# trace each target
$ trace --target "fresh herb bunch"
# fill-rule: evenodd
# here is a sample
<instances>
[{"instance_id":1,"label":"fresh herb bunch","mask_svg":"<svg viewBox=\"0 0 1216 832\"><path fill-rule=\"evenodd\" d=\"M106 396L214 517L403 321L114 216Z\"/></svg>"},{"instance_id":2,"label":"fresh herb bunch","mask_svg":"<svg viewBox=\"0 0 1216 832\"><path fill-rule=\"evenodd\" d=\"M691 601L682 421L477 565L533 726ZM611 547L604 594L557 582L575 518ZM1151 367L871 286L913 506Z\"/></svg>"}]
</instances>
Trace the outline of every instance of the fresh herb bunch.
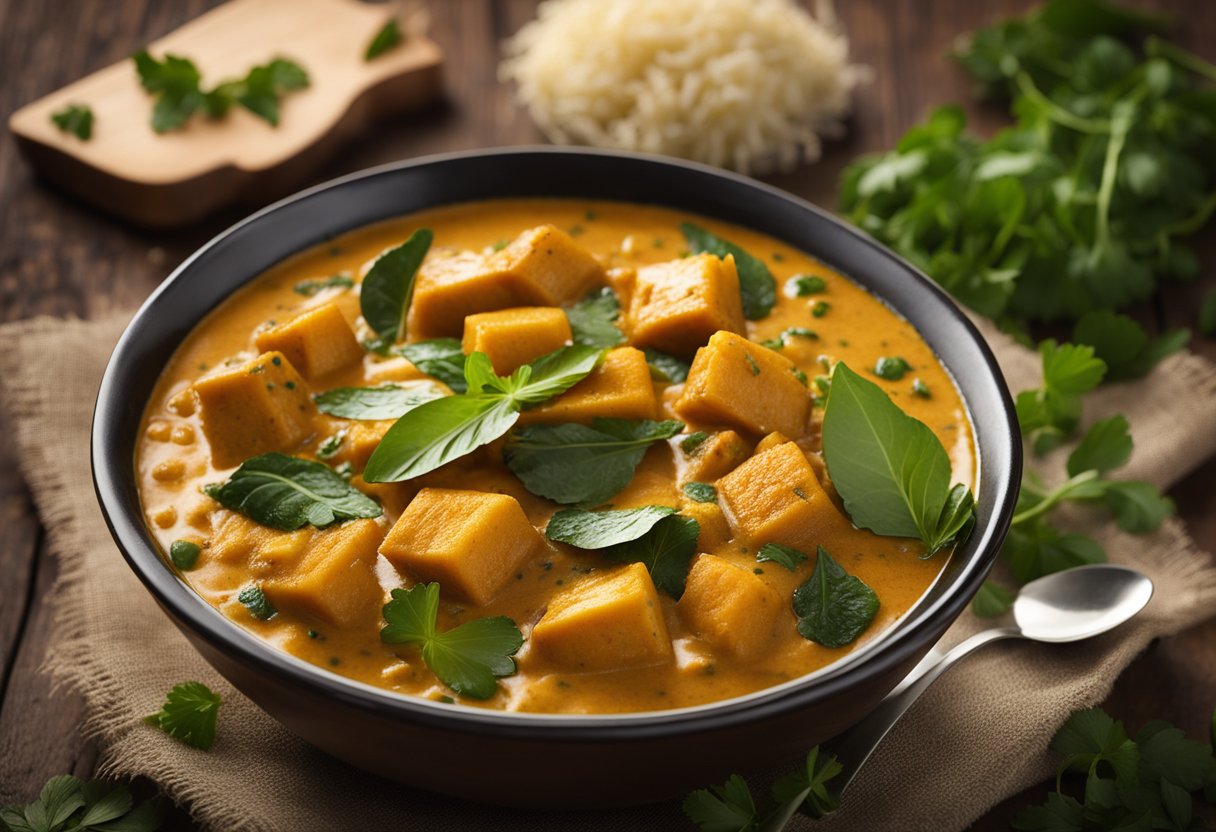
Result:
<instances>
[{"instance_id":1,"label":"fresh herb bunch","mask_svg":"<svg viewBox=\"0 0 1216 832\"><path fill-rule=\"evenodd\" d=\"M836 758L822 752L817 745L810 750L804 764L795 771L780 778L773 784L769 801L757 804L747 783L740 775L733 775L722 785L694 791L683 801L683 812L704 832L780 832L797 813L816 820L835 810L840 802L838 796L826 785L843 770Z\"/></svg>"},{"instance_id":2,"label":"fresh herb bunch","mask_svg":"<svg viewBox=\"0 0 1216 832\"><path fill-rule=\"evenodd\" d=\"M848 218L913 261L964 304L1009 326L1081 317L1096 309L1124 309L1151 296L1161 278L1190 279L1199 271L1196 255L1178 239L1202 229L1216 208L1216 88L1216 66L1152 37L1139 57L1121 37L1163 24L1160 18L1117 8L1097 0L1049 0L1039 11L976 32L956 55L986 97L1008 99L1017 123L986 142L964 135L965 119L959 107L945 106L906 133L893 151L855 161L842 178L840 202Z\"/></svg>"},{"instance_id":3,"label":"fresh herb bunch","mask_svg":"<svg viewBox=\"0 0 1216 832\"><path fill-rule=\"evenodd\" d=\"M132 56L142 87L155 98L150 124L156 133L164 133L181 128L197 112L201 112L211 119L223 118L234 105L238 105L274 126L278 126L280 115L280 98L287 93L307 88L310 82L306 71L292 60L276 58L266 64L252 67L244 78L227 80L207 91L201 89L201 73L189 58L167 53L161 61L154 58L144 49Z\"/></svg>"},{"instance_id":4,"label":"fresh herb bunch","mask_svg":"<svg viewBox=\"0 0 1216 832\"><path fill-rule=\"evenodd\" d=\"M1047 832L1051 830L1195 830L1208 828L1194 813L1194 794L1202 790L1209 800L1216 794L1216 762L1211 745L1190 740L1179 729L1160 720L1147 723L1132 740L1123 725L1098 708L1075 712L1053 738L1050 748L1063 757L1056 777L1056 787L1043 804L1022 809L1013 819L1010 828L1027 832ZM1065 774L1084 774L1084 786L1079 799L1064 792Z\"/></svg>"},{"instance_id":5,"label":"fresh herb bunch","mask_svg":"<svg viewBox=\"0 0 1216 832\"><path fill-rule=\"evenodd\" d=\"M24 806L0 807L0 829L5 832L153 832L161 826L162 814L160 801L156 798L136 804L127 786L107 783L99 780L83 781L71 775L59 775L49 779L36 800Z\"/></svg>"}]
</instances>

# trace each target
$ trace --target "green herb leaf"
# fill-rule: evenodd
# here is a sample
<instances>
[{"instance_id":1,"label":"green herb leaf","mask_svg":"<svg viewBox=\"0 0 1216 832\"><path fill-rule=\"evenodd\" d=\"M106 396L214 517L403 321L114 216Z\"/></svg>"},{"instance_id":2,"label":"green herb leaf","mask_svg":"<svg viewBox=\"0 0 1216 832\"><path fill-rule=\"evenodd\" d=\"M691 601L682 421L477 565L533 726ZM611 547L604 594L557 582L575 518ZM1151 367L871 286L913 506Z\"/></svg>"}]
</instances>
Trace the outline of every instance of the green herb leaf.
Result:
<instances>
[{"instance_id":1,"label":"green herb leaf","mask_svg":"<svg viewBox=\"0 0 1216 832\"><path fill-rule=\"evenodd\" d=\"M1105 551L1097 541L1086 535L1078 533L1064 533L1043 521L1036 520L1032 522L1018 524L1012 528L1002 549L1002 553L1016 579L1023 583L1076 566L1106 562Z\"/></svg>"},{"instance_id":2,"label":"green herb leaf","mask_svg":"<svg viewBox=\"0 0 1216 832\"><path fill-rule=\"evenodd\" d=\"M94 119L93 111L88 105L72 104L52 114L51 120L61 131L74 135L82 141L91 139Z\"/></svg>"},{"instance_id":3,"label":"green herb leaf","mask_svg":"<svg viewBox=\"0 0 1216 832\"><path fill-rule=\"evenodd\" d=\"M530 373L521 375L522 380L501 380L500 389L522 405L541 403L566 391L590 374L603 360L605 350L579 345L564 347L525 366L530 368ZM474 389L470 382L470 389Z\"/></svg>"},{"instance_id":4,"label":"green herb leaf","mask_svg":"<svg viewBox=\"0 0 1216 832\"><path fill-rule=\"evenodd\" d=\"M198 544L188 540L177 540L170 545L170 559L176 568L182 571L188 571L194 568L201 551Z\"/></svg>"},{"instance_id":5,"label":"green herb leaf","mask_svg":"<svg viewBox=\"0 0 1216 832\"><path fill-rule=\"evenodd\" d=\"M1138 772L1141 782L1167 781L1189 793L1202 788L1216 776L1216 760L1209 745L1188 739L1179 729L1159 720L1153 720L1144 725L1135 739L1140 751Z\"/></svg>"},{"instance_id":6,"label":"green herb leaf","mask_svg":"<svg viewBox=\"0 0 1216 832\"><path fill-rule=\"evenodd\" d=\"M500 396L465 394L431 400L407 412L388 430L369 458L362 477L368 482L395 482L415 477L433 470L495 440L506 433L518 419L518 410L513 407L511 401Z\"/></svg>"},{"instance_id":7,"label":"green herb leaf","mask_svg":"<svg viewBox=\"0 0 1216 832\"><path fill-rule=\"evenodd\" d=\"M360 292L360 311L367 323L385 344L390 345L406 336L406 323L417 272L433 240L433 234L428 228L415 230L404 243L383 253L375 262L363 280Z\"/></svg>"},{"instance_id":8,"label":"green herb leaf","mask_svg":"<svg viewBox=\"0 0 1216 832\"><path fill-rule=\"evenodd\" d=\"M262 525L289 532L309 523L319 528L350 519L379 517L383 511L377 503L351 486L330 468L320 463L277 453L268 453L245 461L224 484L207 486L206 493L226 508L240 513Z\"/></svg>"},{"instance_id":9,"label":"green herb leaf","mask_svg":"<svg viewBox=\"0 0 1216 832\"><path fill-rule=\"evenodd\" d=\"M644 352L652 378L661 382L676 383L683 383L687 378L690 368L689 363L675 357L647 347Z\"/></svg>"},{"instance_id":10,"label":"green herb leaf","mask_svg":"<svg viewBox=\"0 0 1216 832\"><path fill-rule=\"evenodd\" d=\"M1150 483L1137 481L1112 481L1105 484L1103 495L1106 504L1114 515L1120 528L1130 533L1145 534L1155 531L1167 517L1173 515L1176 509L1172 500L1161 494L1157 487Z\"/></svg>"},{"instance_id":11,"label":"green herb leaf","mask_svg":"<svg viewBox=\"0 0 1216 832\"><path fill-rule=\"evenodd\" d=\"M403 41L403 37L397 19L394 17L389 19L375 35L366 48L364 55L364 61L370 61L391 50Z\"/></svg>"},{"instance_id":12,"label":"green herb leaf","mask_svg":"<svg viewBox=\"0 0 1216 832\"><path fill-rule=\"evenodd\" d=\"M409 590L393 589L390 602L382 609L387 625L381 629L381 640L388 644L408 644L418 647L427 666L440 680L458 694L477 699L489 699L497 690L497 678L512 675L517 671L513 657L522 645L523 637L511 618L500 616L473 620L441 633L436 630L440 587L437 583L417 584Z\"/></svg>"},{"instance_id":13,"label":"green herb leaf","mask_svg":"<svg viewBox=\"0 0 1216 832\"><path fill-rule=\"evenodd\" d=\"M822 277L810 275L796 275L786 282L786 294L795 297L805 297L825 292L827 288L826 282Z\"/></svg>"},{"instance_id":14,"label":"green herb leaf","mask_svg":"<svg viewBox=\"0 0 1216 832\"><path fill-rule=\"evenodd\" d=\"M857 577L850 575L832 559L824 547L819 546L815 568L811 578L795 590L793 598L793 609L799 620L796 628L803 637L829 648L843 647L855 641L874 619L879 607L879 599L872 589Z\"/></svg>"},{"instance_id":15,"label":"green herb leaf","mask_svg":"<svg viewBox=\"0 0 1216 832\"><path fill-rule=\"evenodd\" d=\"M697 790L688 795L682 805L683 813L704 832L750 832L756 828L757 808L749 787L744 779L738 775L733 775L722 785Z\"/></svg>"},{"instance_id":16,"label":"green herb leaf","mask_svg":"<svg viewBox=\"0 0 1216 832\"><path fill-rule=\"evenodd\" d=\"M39 798L26 806L0 807L0 828L17 832L151 832L160 827L161 814L157 800L146 801L136 806L127 787L99 781L82 781L70 775L59 775L49 779L42 789Z\"/></svg>"},{"instance_id":17,"label":"green herb leaf","mask_svg":"<svg viewBox=\"0 0 1216 832\"><path fill-rule=\"evenodd\" d=\"M614 347L625 342L625 337L615 323L619 316L619 303L615 294L610 288L604 287L588 296L565 310L572 332L574 343L592 347Z\"/></svg>"},{"instance_id":18,"label":"green herb leaf","mask_svg":"<svg viewBox=\"0 0 1216 832\"><path fill-rule=\"evenodd\" d=\"M155 96L151 123L155 132L164 133L181 127L203 103L203 96L199 86L201 76L193 62L186 58L166 53L163 61L158 61L145 50L141 50L132 55L141 84L145 90Z\"/></svg>"},{"instance_id":19,"label":"green herb leaf","mask_svg":"<svg viewBox=\"0 0 1216 832\"><path fill-rule=\"evenodd\" d=\"M168 693L161 710L146 719L148 723L162 730L171 737L197 749L209 750L215 741L218 710L222 703L221 697L202 683L186 682L174 686Z\"/></svg>"},{"instance_id":20,"label":"green herb leaf","mask_svg":"<svg viewBox=\"0 0 1216 832\"><path fill-rule=\"evenodd\" d=\"M1094 356L1093 348L1086 345L1062 344L1047 340L1040 345L1043 369L1043 383L1040 389L1020 392L1016 400L1017 415L1022 432L1031 438L1036 452L1042 454L1058 446L1074 433L1081 414L1081 395L1091 390L1100 383L1106 372L1106 364Z\"/></svg>"},{"instance_id":21,"label":"green herb leaf","mask_svg":"<svg viewBox=\"0 0 1216 832\"><path fill-rule=\"evenodd\" d=\"M262 620L269 620L277 614L277 610L265 595L261 587L256 584L248 584L238 594L237 599L248 611L253 617Z\"/></svg>"},{"instance_id":22,"label":"green herb leaf","mask_svg":"<svg viewBox=\"0 0 1216 832\"><path fill-rule=\"evenodd\" d=\"M1139 751L1135 743L1129 739L1121 722L1115 721L1099 708L1092 708L1072 714L1051 742L1050 748L1065 757L1060 770L1072 770L1088 773L1102 763L1109 765L1118 781L1126 783L1135 783L1139 761Z\"/></svg>"},{"instance_id":23,"label":"green herb leaf","mask_svg":"<svg viewBox=\"0 0 1216 832\"><path fill-rule=\"evenodd\" d=\"M976 616L982 618L992 618L1002 615L1009 610L1016 598L1016 593L991 580L986 580L981 586L976 595L972 600L971 609Z\"/></svg>"},{"instance_id":24,"label":"green herb leaf","mask_svg":"<svg viewBox=\"0 0 1216 832\"><path fill-rule=\"evenodd\" d=\"M697 520L676 515L660 518L647 533L636 539L610 546L603 550L604 556L623 562L640 562L645 565L656 587L677 600L682 596L685 586L689 562L696 552L696 544L701 530Z\"/></svg>"},{"instance_id":25,"label":"green herb leaf","mask_svg":"<svg viewBox=\"0 0 1216 832\"><path fill-rule=\"evenodd\" d=\"M776 302L776 281L765 264L738 246L717 236L705 229L691 223L681 223L680 228L690 249L694 254L707 253L723 258L729 254L734 256L738 274L744 315L748 320L757 320L768 316Z\"/></svg>"},{"instance_id":26,"label":"green herb leaf","mask_svg":"<svg viewBox=\"0 0 1216 832\"><path fill-rule=\"evenodd\" d=\"M554 514L548 523L545 532L547 538L585 549L601 549L635 540L646 534L663 518L675 514L677 509L671 507L652 505L638 508L602 511L590 511L579 509L563 509Z\"/></svg>"},{"instance_id":27,"label":"green herb leaf","mask_svg":"<svg viewBox=\"0 0 1216 832\"><path fill-rule=\"evenodd\" d=\"M794 548L775 543L767 543L760 547L756 555L757 562L774 562L779 564L792 572L797 570L802 563L808 559L806 554Z\"/></svg>"},{"instance_id":28,"label":"green herb leaf","mask_svg":"<svg viewBox=\"0 0 1216 832\"><path fill-rule=\"evenodd\" d=\"M1102 473L1121 467L1130 459L1133 447L1126 418L1120 414L1094 423L1070 455L1067 462L1067 470L1070 476L1075 476L1087 470L1096 470Z\"/></svg>"},{"instance_id":29,"label":"green herb leaf","mask_svg":"<svg viewBox=\"0 0 1216 832\"><path fill-rule=\"evenodd\" d=\"M464 371L466 360L460 340L452 338L441 338L402 345L396 351L412 363L418 370L431 376L446 384L456 393L464 393L467 389Z\"/></svg>"},{"instance_id":30,"label":"green herb leaf","mask_svg":"<svg viewBox=\"0 0 1216 832\"><path fill-rule=\"evenodd\" d=\"M829 474L853 522L878 534L922 539L928 555L948 544L964 526L972 508L966 499L950 489L950 460L939 440L927 426L904 413L878 386L853 373L842 361L834 369L823 425L823 450Z\"/></svg>"},{"instance_id":31,"label":"green herb leaf","mask_svg":"<svg viewBox=\"0 0 1216 832\"><path fill-rule=\"evenodd\" d=\"M308 280L296 283L293 287L293 291L306 297L312 297L327 289L333 288L348 289L353 287L354 283L353 278L345 274L338 274L327 278Z\"/></svg>"},{"instance_id":32,"label":"green herb leaf","mask_svg":"<svg viewBox=\"0 0 1216 832\"><path fill-rule=\"evenodd\" d=\"M1143 377L1160 361L1184 348L1191 335L1186 329L1173 330L1156 339L1150 339L1141 326L1129 317L1103 309L1090 312L1080 318L1073 330L1073 341L1093 346L1095 354L1107 365L1106 379L1112 381Z\"/></svg>"},{"instance_id":33,"label":"green herb leaf","mask_svg":"<svg viewBox=\"0 0 1216 832\"><path fill-rule=\"evenodd\" d=\"M690 434L680 442L681 451L690 456L695 455L703 444L709 438L709 434L703 431L697 431Z\"/></svg>"},{"instance_id":34,"label":"green herb leaf","mask_svg":"<svg viewBox=\"0 0 1216 832\"><path fill-rule=\"evenodd\" d=\"M596 418L590 427L579 424L537 425L516 430L504 449L504 461L531 493L565 504L598 504L618 493L628 484L647 450L654 442L670 438L684 429L683 423L674 420L661 422Z\"/></svg>"},{"instance_id":35,"label":"green herb leaf","mask_svg":"<svg viewBox=\"0 0 1216 832\"><path fill-rule=\"evenodd\" d=\"M683 486L682 491L691 499L696 502L703 503L713 503L717 501L717 489L711 484L700 482L688 482Z\"/></svg>"},{"instance_id":36,"label":"green herb leaf","mask_svg":"<svg viewBox=\"0 0 1216 832\"><path fill-rule=\"evenodd\" d=\"M877 360L874 370L875 375L889 381L896 381L901 380L911 367L903 358L897 356L893 357L881 357Z\"/></svg>"},{"instance_id":37,"label":"green herb leaf","mask_svg":"<svg viewBox=\"0 0 1216 832\"><path fill-rule=\"evenodd\" d=\"M444 396L442 389L429 382L417 382L406 385L387 384L376 387L356 387L336 388L314 396L314 401L320 411L341 418L361 420L385 420L398 418L421 404Z\"/></svg>"},{"instance_id":38,"label":"green herb leaf","mask_svg":"<svg viewBox=\"0 0 1216 832\"><path fill-rule=\"evenodd\" d=\"M771 832L782 829L796 811L813 819L819 819L837 810L840 802L839 795L829 790L827 784L844 770L835 756L821 752L819 746L814 746L809 752L802 766L794 772L779 778L772 786L772 797L779 804L776 810L765 818L762 832Z\"/></svg>"}]
</instances>

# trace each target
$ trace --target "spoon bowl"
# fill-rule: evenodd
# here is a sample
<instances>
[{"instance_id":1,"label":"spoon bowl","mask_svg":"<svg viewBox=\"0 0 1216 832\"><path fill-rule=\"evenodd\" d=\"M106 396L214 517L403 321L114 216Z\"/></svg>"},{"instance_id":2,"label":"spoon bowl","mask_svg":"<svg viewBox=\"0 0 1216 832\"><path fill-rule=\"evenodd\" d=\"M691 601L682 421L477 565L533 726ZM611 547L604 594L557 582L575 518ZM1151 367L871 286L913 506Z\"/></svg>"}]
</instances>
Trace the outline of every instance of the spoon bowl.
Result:
<instances>
[{"instance_id":1,"label":"spoon bowl","mask_svg":"<svg viewBox=\"0 0 1216 832\"><path fill-rule=\"evenodd\" d=\"M1125 622L1141 611L1153 596L1152 581L1136 570L1111 564L1096 564L1070 569L1040 578L1023 586L1013 606L1013 616L1022 637L1038 642L1063 643L1086 639L1103 633Z\"/></svg>"}]
</instances>

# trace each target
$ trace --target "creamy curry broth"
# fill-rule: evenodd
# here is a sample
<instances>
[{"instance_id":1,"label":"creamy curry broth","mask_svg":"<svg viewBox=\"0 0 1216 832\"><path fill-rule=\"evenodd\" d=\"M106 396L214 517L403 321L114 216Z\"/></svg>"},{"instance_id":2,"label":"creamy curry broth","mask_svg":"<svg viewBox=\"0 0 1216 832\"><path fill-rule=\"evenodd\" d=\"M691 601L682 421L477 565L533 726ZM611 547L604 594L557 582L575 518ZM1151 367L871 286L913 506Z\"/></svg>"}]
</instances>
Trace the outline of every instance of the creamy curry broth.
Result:
<instances>
[{"instance_id":1,"label":"creamy curry broth","mask_svg":"<svg viewBox=\"0 0 1216 832\"><path fill-rule=\"evenodd\" d=\"M252 340L258 329L329 301L337 304L361 338L370 334L359 317L357 291L336 287L306 298L292 289L300 282L345 273L357 279L380 253L422 226L434 230L433 257L447 248L483 252L529 228L547 223L565 229L609 268L673 260L686 249L678 224L692 219L765 261L779 284L779 302L770 317L746 324L752 341L774 337L788 327L812 327L820 339L789 338L783 352L811 377L824 373L819 356L842 360L886 389L903 409L932 428L950 454L954 480L973 485L975 464L970 423L951 379L913 327L864 290L798 250L755 231L662 208L620 203L537 199L481 202L438 209L361 229L281 263L230 297L198 325L172 357L147 406L136 461L148 527L166 552L174 540L190 539L203 545L198 564L182 577L221 613L279 648L341 675L398 692L440 699L452 694L430 673L414 650L382 644L380 604L369 606L359 625L341 629L281 612L266 622L253 618L235 596L246 583L273 575L312 528L292 533L254 530L242 551L211 552L209 542L230 513L201 493L200 486L223 480L233 469L214 469L190 387L201 375L257 356ZM465 704L520 711L578 713L634 712L688 706L734 697L784 682L825 666L881 634L922 596L943 569L947 554L921 560L918 542L876 536L842 523L820 542L846 570L872 586L882 603L875 621L852 646L831 650L800 637L787 599L813 572L814 554L793 574L775 563L756 563L753 541L734 539L717 546L712 552L756 573L787 602L780 622L763 654L747 660L719 654L691 632L668 595L659 594L674 648L674 660L660 665L598 673L574 673L546 665L526 638L555 593L575 586L593 572L615 566L594 553L548 543L489 604L481 608L442 600L439 623L441 630L484 615L512 617L525 636L516 675L501 679L497 695L483 702L461 698ZM530 521L541 530L558 506L530 494L501 462L501 441L410 483L361 487L384 502L381 530L386 531L421 485L502 492L518 498ZM627 489L611 501L615 509L651 504L682 505L675 475L684 458L676 439L651 447ZM384 359L369 353L355 366L325 379L324 389L426 378L402 358ZM899 382L884 381L867 372L881 356L902 356L914 369ZM293 451L311 458L321 441L349 423L317 413L315 435ZM799 299L785 291L786 280L800 274L822 276L827 292ZM411 583L380 556L376 573L385 591ZM811 435L799 441L818 469L818 425L823 411L814 408ZM662 418L677 418L670 408L681 388L656 383ZM929 386L929 399L911 394L914 376ZM820 318L810 312L819 300L831 305Z\"/></svg>"}]
</instances>

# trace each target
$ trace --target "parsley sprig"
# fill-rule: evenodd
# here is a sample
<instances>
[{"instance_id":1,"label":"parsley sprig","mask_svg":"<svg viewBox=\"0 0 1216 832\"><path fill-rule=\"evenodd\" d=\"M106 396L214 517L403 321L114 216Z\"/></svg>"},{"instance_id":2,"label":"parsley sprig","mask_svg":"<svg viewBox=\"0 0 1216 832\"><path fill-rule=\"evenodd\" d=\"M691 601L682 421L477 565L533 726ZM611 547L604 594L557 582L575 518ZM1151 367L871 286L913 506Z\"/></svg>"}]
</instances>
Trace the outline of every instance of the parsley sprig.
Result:
<instances>
[{"instance_id":1,"label":"parsley sprig","mask_svg":"<svg viewBox=\"0 0 1216 832\"><path fill-rule=\"evenodd\" d=\"M281 57L251 68L244 78L225 80L206 92L201 87L202 76L194 63L188 58L167 53L160 61L144 50L140 50L132 56L141 85L149 93L155 96L151 124L155 132L163 133L182 128L193 115L200 112L210 119L222 118L237 104L275 127L280 121L280 99L287 93L307 88L310 82L306 71L295 62Z\"/></svg>"},{"instance_id":2,"label":"parsley sprig","mask_svg":"<svg viewBox=\"0 0 1216 832\"><path fill-rule=\"evenodd\" d=\"M779 832L797 813L813 819L818 819L835 810L839 804L838 796L830 790L827 784L843 770L836 758L822 752L817 745L810 750L802 766L777 780L772 787L770 799L758 806L746 781L738 775L733 775L722 785L694 791L683 802L683 812L704 832Z\"/></svg>"},{"instance_id":3,"label":"parsley sprig","mask_svg":"<svg viewBox=\"0 0 1216 832\"><path fill-rule=\"evenodd\" d=\"M523 644L523 637L513 621L503 616L474 619L442 633L437 627L440 587L438 583L418 584L410 589L394 589L391 594L392 600L382 609L386 625L381 631L381 640L388 644L405 644L418 647L425 664L440 680L458 694L477 699L489 699L497 690L497 678L515 674L516 666L513 657Z\"/></svg>"},{"instance_id":4,"label":"parsley sprig","mask_svg":"<svg viewBox=\"0 0 1216 832\"><path fill-rule=\"evenodd\" d=\"M175 686L170 690L160 711L145 718L146 723L162 730L170 736L190 746L204 751L210 749L215 741L218 711L222 703L221 697L200 682L186 682Z\"/></svg>"}]
</instances>

